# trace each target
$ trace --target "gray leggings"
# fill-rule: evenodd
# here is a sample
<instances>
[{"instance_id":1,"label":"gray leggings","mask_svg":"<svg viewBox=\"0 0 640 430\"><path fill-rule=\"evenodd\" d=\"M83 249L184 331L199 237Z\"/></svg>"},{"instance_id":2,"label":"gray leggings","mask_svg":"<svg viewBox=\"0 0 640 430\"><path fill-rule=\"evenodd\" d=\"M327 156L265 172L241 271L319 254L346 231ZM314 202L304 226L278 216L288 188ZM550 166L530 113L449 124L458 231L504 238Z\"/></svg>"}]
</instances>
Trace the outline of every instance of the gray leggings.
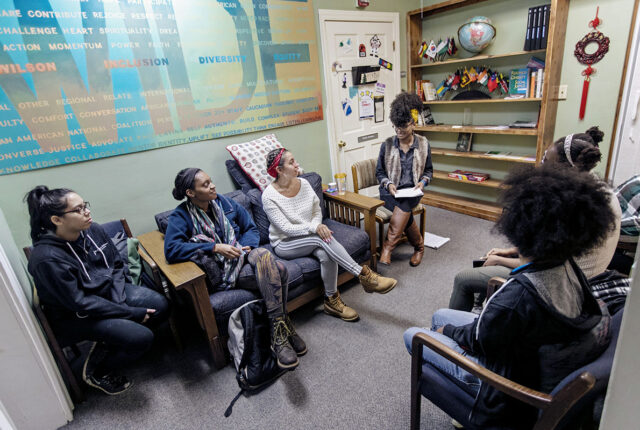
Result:
<instances>
[{"instance_id":1,"label":"gray leggings","mask_svg":"<svg viewBox=\"0 0 640 430\"><path fill-rule=\"evenodd\" d=\"M484 301L486 294L488 281L493 277L500 277L507 278L512 269L502 266L481 266L483 267L471 268L460 271L455 277L453 290L450 298L449 309L471 312L474 304L474 294L479 293Z\"/></svg>"},{"instance_id":2,"label":"gray leggings","mask_svg":"<svg viewBox=\"0 0 640 430\"><path fill-rule=\"evenodd\" d=\"M321 277L323 281L326 296L331 296L337 292L337 284L338 266L342 267L355 276L361 275L362 267L354 261L345 249L334 236L330 242L324 242L316 233L312 235L290 239L280 242L274 249L275 254L279 257L286 259L291 259L312 254L320 261L321 269Z\"/></svg>"}]
</instances>

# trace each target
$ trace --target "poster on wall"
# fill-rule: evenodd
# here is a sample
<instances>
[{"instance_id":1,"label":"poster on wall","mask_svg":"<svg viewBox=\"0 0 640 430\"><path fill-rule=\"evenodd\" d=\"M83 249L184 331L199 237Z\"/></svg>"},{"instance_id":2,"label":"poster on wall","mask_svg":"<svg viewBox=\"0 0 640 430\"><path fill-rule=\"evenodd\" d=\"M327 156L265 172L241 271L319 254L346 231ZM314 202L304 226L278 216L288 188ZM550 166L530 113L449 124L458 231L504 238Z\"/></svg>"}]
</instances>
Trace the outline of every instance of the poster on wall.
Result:
<instances>
[{"instance_id":1,"label":"poster on wall","mask_svg":"<svg viewBox=\"0 0 640 430\"><path fill-rule=\"evenodd\" d=\"M0 175L42 168L315 121L323 119L319 66L313 8L309 0L0 0Z\"/></svg>"}]
</instances>

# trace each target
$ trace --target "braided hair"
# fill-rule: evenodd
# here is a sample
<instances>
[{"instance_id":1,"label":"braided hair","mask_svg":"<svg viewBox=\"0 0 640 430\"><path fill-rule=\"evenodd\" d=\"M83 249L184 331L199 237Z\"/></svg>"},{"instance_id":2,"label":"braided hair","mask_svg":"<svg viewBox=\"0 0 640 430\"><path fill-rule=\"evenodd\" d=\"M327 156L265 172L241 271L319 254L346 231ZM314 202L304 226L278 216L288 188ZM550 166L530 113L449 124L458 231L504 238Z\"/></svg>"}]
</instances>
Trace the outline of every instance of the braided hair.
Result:
<instances>
[{"instance_id":1,"label":"braided hair","mask_svg":"<svg viewBox=\"0 0 640 430\"><path fill-rule=\"evenodd\" d=\"M568 159L564 149L565 140L568 136L559 139L552 144L556 151L558 156L558 161L562 163L572 164L582 171L590 171L601 161L602 155L598 145L603 139L604 133L596 126L590 128L584 133L579 133L571 135L570 146L570 150L571 163Z\"/></svg>"}]
</instances>

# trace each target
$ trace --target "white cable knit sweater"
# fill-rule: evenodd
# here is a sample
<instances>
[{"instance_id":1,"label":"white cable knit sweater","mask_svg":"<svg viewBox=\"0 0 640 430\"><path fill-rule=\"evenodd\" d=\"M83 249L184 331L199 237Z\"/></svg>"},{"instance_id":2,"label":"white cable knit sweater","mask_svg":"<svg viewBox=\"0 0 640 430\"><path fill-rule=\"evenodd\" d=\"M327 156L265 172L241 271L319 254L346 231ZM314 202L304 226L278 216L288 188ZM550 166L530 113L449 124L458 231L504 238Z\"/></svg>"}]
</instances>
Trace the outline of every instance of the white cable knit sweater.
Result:
<instances>
[{"instance_id":1,"label":"white cable knit sweater","mask_svg":"<svg viewBox=\"0 0 640 430\"><path fill-rule=\"evenodd\" d=\"M318 226L322 221L322 214L319 199L308 181L302 178L297 178L302 182L298 194L290 198L283 195L274 188L272 184L267 187L262 194L263 208L270 221L269 236L270 242L273 247L277 246L281 241L288 238L304 236L315 233Z\"/></svg>"}]
</instances>

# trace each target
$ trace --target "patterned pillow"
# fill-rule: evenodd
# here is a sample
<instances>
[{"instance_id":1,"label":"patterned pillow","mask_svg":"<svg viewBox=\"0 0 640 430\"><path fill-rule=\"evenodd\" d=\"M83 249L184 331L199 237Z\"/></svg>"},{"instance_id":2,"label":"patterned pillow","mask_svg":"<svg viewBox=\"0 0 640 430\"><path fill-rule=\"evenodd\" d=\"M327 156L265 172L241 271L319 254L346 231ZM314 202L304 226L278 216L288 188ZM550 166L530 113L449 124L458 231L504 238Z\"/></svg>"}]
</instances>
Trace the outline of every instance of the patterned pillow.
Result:
<instances>
[{"instance_id":1,"label":"patterned pillow","mask_svg":"<svg viewBox=\"0 0 640 430\"><path fill-rule=\"evenodd\" d=\"M274 133L249 142L230 145L226 148L237 162L240 167L255 184L262 192L271 182L272 178L266 171L266 156L271 150L282 147Z\"/></svg>"}]
</instances>

